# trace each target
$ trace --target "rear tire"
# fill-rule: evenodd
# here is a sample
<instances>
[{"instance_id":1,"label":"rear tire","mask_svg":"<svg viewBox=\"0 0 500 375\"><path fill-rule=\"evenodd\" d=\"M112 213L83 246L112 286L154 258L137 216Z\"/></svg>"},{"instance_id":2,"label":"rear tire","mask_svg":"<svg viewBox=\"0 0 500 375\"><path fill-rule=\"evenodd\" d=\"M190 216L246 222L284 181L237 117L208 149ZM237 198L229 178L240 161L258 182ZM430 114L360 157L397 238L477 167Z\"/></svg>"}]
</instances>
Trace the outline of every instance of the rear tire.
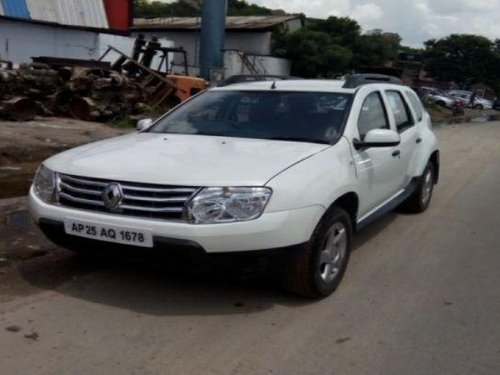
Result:
<instances>
[{"instance_id":1,"label":"rear tire","mask_svg":"<svg viewBox=\"0 0 500 375\"><path fill-rule=\"evenodd\" d=\"M323 298L333 293L338 286L345 272L349 260L352 240L352 226L350 216L341 208L333 207L326 213L317 226L310 240L301 250L287 261L282 270L281 280L284 287L292 293L309 298Z\"/></svg>"},{"instance_id":2,"label":"rear tire","mask_svg":"<svg viewBox=\"0 0 500 375\"><path fill-rule=\"evenodd\" d=\"M433 163L429 162L426 167L421 177L417 187L414 193L403 203L402 208L409 212L416 213L421 213L425 211L428 207L430 203L432 197L433 189L435 181L435 168Z\"/></svg>"}]
</instances>

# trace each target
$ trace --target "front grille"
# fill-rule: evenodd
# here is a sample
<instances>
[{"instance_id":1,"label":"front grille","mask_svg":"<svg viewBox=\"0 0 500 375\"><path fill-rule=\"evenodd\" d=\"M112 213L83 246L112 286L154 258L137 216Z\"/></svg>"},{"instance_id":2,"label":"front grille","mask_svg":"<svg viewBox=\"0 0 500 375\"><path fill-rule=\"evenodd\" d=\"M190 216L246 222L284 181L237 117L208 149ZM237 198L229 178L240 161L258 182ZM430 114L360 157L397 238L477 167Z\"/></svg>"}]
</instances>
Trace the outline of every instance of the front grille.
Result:
<instances>
[{"instance_id":1,"label":"front grille","mask_svg":"<svg viewBox=\"0 0 500 375\"><path fill-rule=\"evenodd\" d=\"M173 220L182 220L185 205L199 189L198 187L170 186L116 181L59 174L58 179L57 199L60 205L79 209L117 214L122 215ZM116 208L112 209L107 208L103 197L104 189L111 183L116 183L120 185L122 193L122 199Z\"/></svg>"}]
</instances>

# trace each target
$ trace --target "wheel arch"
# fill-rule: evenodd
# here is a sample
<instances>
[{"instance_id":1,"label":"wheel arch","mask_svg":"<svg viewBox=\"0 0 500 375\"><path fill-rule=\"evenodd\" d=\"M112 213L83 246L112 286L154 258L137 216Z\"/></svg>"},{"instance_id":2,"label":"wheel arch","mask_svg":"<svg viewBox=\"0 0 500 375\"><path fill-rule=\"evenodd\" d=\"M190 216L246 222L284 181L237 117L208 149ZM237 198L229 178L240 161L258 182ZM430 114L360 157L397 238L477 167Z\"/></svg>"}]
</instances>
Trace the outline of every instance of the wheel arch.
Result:
<instances>
[{"instance_id":1,"label":"wheel arch","mask_svg":"<svg viewBox=\"0 0 500 375\"><path fill-rule=\"evenodd\" d=\"M358 211L359 205L359 198L356 192L349 192L344 194L335 200L329 207L325 214L331 211L334 207L338 207L346 211L351 219L352 228L354 229L356 228Z\"/></svg>"},{"instance_id":2,"label":"wheel arch","mask_svg":"<svg viewBox=\"0 0 500 375\"><path fill-rule=\"evenodd\" d=\"M436 185L439 181L440 173L440 154L439 150L435 150L431 155L429 159L429 163L430 162L433 164L434 168L434 182Z\"/></svg>"}]
</instances>

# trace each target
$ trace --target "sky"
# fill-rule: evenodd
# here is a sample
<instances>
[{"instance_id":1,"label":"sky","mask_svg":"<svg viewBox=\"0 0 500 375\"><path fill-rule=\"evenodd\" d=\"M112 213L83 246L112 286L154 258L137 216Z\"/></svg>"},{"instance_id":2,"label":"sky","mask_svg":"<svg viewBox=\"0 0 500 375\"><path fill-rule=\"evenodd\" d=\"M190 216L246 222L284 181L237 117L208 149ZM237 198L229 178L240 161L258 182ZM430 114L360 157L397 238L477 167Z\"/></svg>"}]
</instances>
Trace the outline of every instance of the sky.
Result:
<instances>
[{"instance_id":1,"label":"sky","mask_svg":"<svg viewBox=\"0 0 500 375\"><path fill-rule=\"evenodd\" d=\"M397 32L403 39L403 44L414 47L422 47L422 43L428 39L444 37L452 33L469 33L482 35L493 39L500 38L500 0L355 0L247 0L247 2L265 6L274 9L282 9L291 13L303 13L310 17L325 18L329 16L348 16L357 20L362 27L364 31L380 28L388 32Z\"/></svg>"}]
</instances>

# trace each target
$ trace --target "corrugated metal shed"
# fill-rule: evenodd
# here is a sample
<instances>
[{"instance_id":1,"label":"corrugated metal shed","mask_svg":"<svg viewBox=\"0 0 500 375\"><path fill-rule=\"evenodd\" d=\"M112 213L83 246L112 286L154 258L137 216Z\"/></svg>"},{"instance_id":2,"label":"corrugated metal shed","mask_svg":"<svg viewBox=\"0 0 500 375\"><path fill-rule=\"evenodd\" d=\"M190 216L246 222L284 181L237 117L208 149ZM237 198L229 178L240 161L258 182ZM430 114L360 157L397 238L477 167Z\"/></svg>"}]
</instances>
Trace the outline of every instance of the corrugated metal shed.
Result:
<instances>
[{"instance_id":1,"label":"corrugated metal shed","mask_svg":"<svg viewBox=\"0 0 500 375\"><path fill-rule=\"evenodd\" d=\"M294 20L300 19L300 15L275 16L246 16L242 17L238 16L234 16L226 17L226 30L256 30L269 29ZM149 19L143 18L138 18L134 19L134 28L138 30L147 29L165 29L188 30L199 29L201 24L201 19L194 17L171 17L169 18L153 18Z\"/></svg>"},{"instance_id":2,"label":"corrugated metal shed","mask_svg":"<svg viewBox=\"0 0 500 375\"><path fill-rule=\"evenodd\" d=\"M108 23L105 10L104 5L102 0L54 0L57 17L57 22L61 24L67 25L82 26L98 28L108 28Z\"/></svg>"},{"instance_id":3,"label":"corrugated metal shed","mask_svg":"<svg viewBox=\"0 0 500 375\"><path fill-rule=\"evenodd\" d=\"M30 19L30 14L25 0L2 0L3 10L5 16L17 18Z\"/></svg>"},{"instance_id":4,"label":"corrugated metal shed","mask_svg":"<svg viewBox=\"0 0 500 375\"><path fill-rule=\"evenodd\" d=\"M32 19L36 20L40 20L49 22L53 22L57 23L58 21L56 9L54 0L27 0L28 5L30 13Z\"/></svg>"}]
</instances>

